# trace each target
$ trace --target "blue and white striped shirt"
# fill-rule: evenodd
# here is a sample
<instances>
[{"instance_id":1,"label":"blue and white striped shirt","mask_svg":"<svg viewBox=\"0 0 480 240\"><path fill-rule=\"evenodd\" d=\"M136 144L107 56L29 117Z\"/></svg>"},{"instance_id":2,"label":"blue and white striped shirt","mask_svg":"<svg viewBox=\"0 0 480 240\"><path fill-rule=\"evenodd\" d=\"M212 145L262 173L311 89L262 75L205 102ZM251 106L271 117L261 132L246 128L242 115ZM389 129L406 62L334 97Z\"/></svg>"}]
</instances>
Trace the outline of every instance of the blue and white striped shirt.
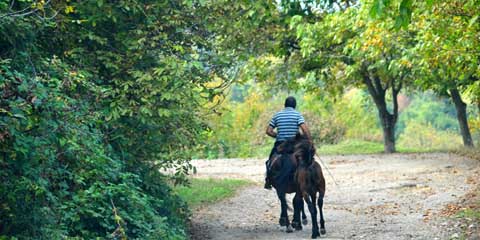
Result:
<instances>
[{"instance_id":1,"label":"blue and white striped shirt","mask_svg":"<svg viewBox=\"0 0 480 240\"><path fill-rule=\"evenodd\" d=\"M277 112L272 118L269 124L272 128L277 128L277 134L276 141L284 141L296 135L299 129L299 126L305 122L303 116L297 111L291 107L286 107L281 111Z\"/></svg>"}]
</instances>

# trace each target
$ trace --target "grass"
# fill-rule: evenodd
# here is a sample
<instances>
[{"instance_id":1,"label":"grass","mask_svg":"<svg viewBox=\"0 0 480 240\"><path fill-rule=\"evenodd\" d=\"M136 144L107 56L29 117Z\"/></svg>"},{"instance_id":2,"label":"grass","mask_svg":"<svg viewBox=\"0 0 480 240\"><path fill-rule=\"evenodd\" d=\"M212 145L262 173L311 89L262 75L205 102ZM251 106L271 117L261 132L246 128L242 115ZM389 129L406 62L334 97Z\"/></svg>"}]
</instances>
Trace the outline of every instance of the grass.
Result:
<instances>
[{"instance_id":1,"label":"grass","mask_svg":"<svg viewBox=\"0 0 480 240\"><path fill-rule=\"evenodd\" d=\"M191 186L178 186L174 188L175 192L183 199L186 201L190 208L195 208L209 204L217 202L220 200L230 197L234 195L237 189L251 184L252 183L246 180L230 179L191 179Z\"/></svg>"},{"instance_id":2,"label":"grass","mask_svg":"<svg viewBox=\"0 0 480 240\"><path fill-rule=\"evenodd\" d=\"M354 139L347 139L337 144L325 145L317 145L318 154L329 155L341 155L364 154L378 154L384 152L383 142L377 142ZM405 147L397 143L396 146L398 153L419 153L442 152L450 152L480 160L480 148L475 148L471 149L465 148L459 148L445 149L439 148L417 147ZM258 158L267 156L270 152L272 145L265 145L263 146L259 146L253 149L248 153L239 153L234 156L237 158L256 157ZM215 159L218 157L214 156L206 159Z\"/></svg>"},{"instance_id":3,"label":"grass","mask_svg":"<svg viewBox=\"0 0 480 240\"><path fill-rule=\"evenodd\" d=\"M480 209L467 209L460 211L457 215L458 218L468 218L476 220L480 220ZM479 204L480 206L480 201Z\"/></svg>"},{"instance_id":4,"label":"grass","mask_svg":"<svg viewBox=\"0 0 480 240\"><path fill-rule=\"evenodd\" d=\"M376 154L384 152L384 148L383 143L379 142L375 142L359 140L346 140L334 145L322 145L319 150L319 154L330 155L336 155L341 154L345 155L354 154ZM397 151L401 153L414 153L437 152L441 152L446 151L441 149L423 148L408 148L397 145Z\"/></svg>"},{"instance_id":5,"label":"grass","mask_svg":"<svg viewBox=\"0 0 480 240\"><path fill-rule=\"evenodd\" d=\"M322 145L319 150L320 154L332 155L343 154L368 154L379 153L383 152L383 143L372 142L357 140L347 140L334 145Z\"/></svg>"},{"instance_id":6,"label":"grass","mask_svg":"<svg viewBox=\"0 0 480 240\"><path fill-rule=\"evenodd\" d=\"M458 223L462 223L461 226L461 231L460 235L458 239L469 239L474 236L479 236L480 232L480 229L478 228L478 224L480 221L480 201L478 195L480 192L477 191L477 196L476 194L474 198L476 198L475 204L468 204L471 205L462 210L455 215L457 219ZM476 228L470 229L466 226L469 226L473 224L477 224Z\"/></svg>"}]
</instances>

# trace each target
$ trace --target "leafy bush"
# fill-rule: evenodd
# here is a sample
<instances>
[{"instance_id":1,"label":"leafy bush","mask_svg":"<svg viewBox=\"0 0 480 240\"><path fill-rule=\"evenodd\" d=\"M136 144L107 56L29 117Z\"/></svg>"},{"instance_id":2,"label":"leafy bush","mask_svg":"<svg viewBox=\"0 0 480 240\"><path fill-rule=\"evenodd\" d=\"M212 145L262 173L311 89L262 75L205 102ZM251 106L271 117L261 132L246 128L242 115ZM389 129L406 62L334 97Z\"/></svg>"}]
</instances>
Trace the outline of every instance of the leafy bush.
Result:
<instances>
[{"instance_id":1,"label":"leafy bush","mask_svg":"<svg viewBox=\"0 0 480 240\"><path fill-rule=\"evenodd\" d=\"M397 134L402 134L408 124L413 121L422 123L426 125L431 125L434 129L442 131L448 130L449 131L458 131L458 124L454 107L450 100L443 98L436 97L432 92L412 94L411 98L411 102L407 108L400 114Z\"/></svg>"},{"instance_id":2,"label":"leafy bush","mask_svg":"<svg viewBox=\"0 0 480 240\"><path fill-rule=\"evenodd\" d=\"M400 137L398 142L401 146L409 148L415 148L442 149L452 149L461 146L462 142L461 137L456 133L449 131L443 131L435 129L432 125L428 124L424 124L420 122L416 121L409 121L403 133Z\"/></svg>"},{"instance_id":3,"label":"leafy bush","mask_svg":"<svg viewBox=\"0 0 480 240\"><path fill-rule=\"evenodd\" d=\"M167 182L181 183L193 168L188 162L200 132L205 129L198 111L207 100L218 94L206 85L229 61L223 57L221 63L212 48L207 19L202 17L203 8L175 1L158 2L121 0L117 1L31 1L0 1L2 20L0 25L0 128L0 237L26 239L94 239L98 238L167 239L186 239L184 220L188 214L186 203L174 195ZM159 173L159 169L172 169L174 174L168 177ZM24 11L28 14L15 14Z\"/></svg>"},{"instance_id":4,"label":"leafy bush","mask_svg":"<svg viewBox=\"0 0 480 240\"><path fill-rule=\"evenodd\" d=\"M377 111L367 93L358 89L350 89L341 96L334 100L326 96L297 93L298 109L304 116L312 134L314 141L324 153L363 153L382 152L381 143L383 139L381 128L378 121ZM287 94L280 92L271 97L272 93L264 94L260 93L261 89L253 84L243 92L237 87L235 94L243 97L232 100L228 98L222 105L223 109L222 114L211 117L209 123L210 129L205 136L204 152L199 152L196 157L214 158L219 157L240 157L265 156L269 153L272 141L264 133L269 120L274 113L282 108L284 98ZM397 138L399 151L427 151L456 148L461 139L458 133L458 125L455 115L455 110L448 99L440 98L430 92L422 93L414 93L409 96L403 95L405 101L402 106L398 124ZM470 121L474 137L478 135L475 114L471 114Z\"/></svg>"},{"instance_id":5,"label":"leafy bush","mask_svg":"<svg viewBox=\"0 0 480 240\"><path fill-rule=\"evenodd\" d=\"M268 155L274 140L265 135L265 129L275 112L283 109L283 102L287 94L282 91L270 97L270 93L262 93L258 86L253 85L241 92L238 87L234 86L235 92L234 96L230 96L221 106L220 114L211 116L209 120L209 130L203 133L203 147L197 153L196 158L241 157L264 156ZM308 94L297 93L298 110L302 113L311 132L314 141L318 144L335 144L347 139L359 139L369 141L381 141L381 132L371 102L366 94L358 90L351 90L342 98L334 102L328 99ZM242 98L234 97L241 94Z\"/></svg>"},{"instance_id":6,"label":"leafy bush","mask_svg":"<svg viewBox=\"0 0 480 240\"><path fill-rule=\"evenodd\" d=\"M201 158L234 157L245 157L261 155L267 155L272 143L265 134L266 127L275 110L274 106L265 100L263 95L252 90L248 95L243 102L233 101L227 101L222 104L221 113L210 117L208 122L209 130L203 133L203 146L197 153L196 157Z\"/></svg>"},{"instance_id":7,"label":"leafy bush","mask_svg":"<svg viewBox=\"0 0 480 240\"><path fill-rule=\"evenodd\" d=\"M480 145L480 113L479 113L477 118L473 117L469 119L469 125L471 129L472 139L473 137L474 143L475 141L477 145Z\"/></svg>"},{"instance_id":8,"label":"leafy bush","mask_svg":"<svg viewBox=\"0 0 480 240\"><path fill-rule=\"evenodd\" d=\"M87 99L70 97L68 93L75 90L94 94L98 89L79 78L74 79L77 83L74 87L63 84L61 79L55 77L65 73L52 71L50 78L30 78L9 68L5 60L0 71L0 86L4 89L0 104L2 111L0 122L1 128L0 150L3 154L0 163L2 167L0 193L0 228L2 234L23 238L50 239L59 239L67 236L87 238L106 237L115 232L117 228L124 230L126 235L135 238L147 238L186 237L183 228L183 219L187 211L181 200L172 196L162 177L148 169L148 165L140 166L143 170L136 173L130 172L124 162L104 142L105 136L99 129L100 115L92 111L93 106ZM118 215L111 212L115 205ZM52 65L62 65L57 61L52 61Z\"/></svg>"},{"instance_id":9,"label":"leafy bush","mask_svg":"<svg viewBox=\"0 0 480 240\"><path fill-rule=\"evenodd\" d=\"M376 116L376 112L369 96L359 89L351 89L338 99L336 101L332 101L325 97L317 97L310 95L305 95L303 99L302 109L304 109L307 121L313 135L315 143L330 144L335 144L347 139L356 139L370 141L381 141L381 132Z\"/></svg>"},{"instance_id":10,"label":"leafy bush","mask_svg":"<svg viewBox=\"0 0 480 240\"><path fill-rule=\"evenodd\" d=\"M307 123L312 136L314 142L319 143L331 144L335 144L341 141L345 136L347 129L339 119L332 114L324 115L319 116L313 112L308 110L303 113L303 115Z\"/></svg>"}]
</instances>

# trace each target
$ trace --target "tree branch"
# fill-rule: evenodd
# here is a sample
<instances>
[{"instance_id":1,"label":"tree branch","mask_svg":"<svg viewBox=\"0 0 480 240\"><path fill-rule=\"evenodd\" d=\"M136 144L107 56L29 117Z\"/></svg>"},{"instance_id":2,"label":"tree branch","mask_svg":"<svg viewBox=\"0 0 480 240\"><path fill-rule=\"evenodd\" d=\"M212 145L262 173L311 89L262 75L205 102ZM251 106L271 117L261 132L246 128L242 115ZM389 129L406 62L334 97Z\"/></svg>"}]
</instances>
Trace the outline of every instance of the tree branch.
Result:
<instances>
[{"instance_id":1,"label":"tree branch","mask_svg":"<svg viewBox=\"0 0 480 240\"><path fill-rule=\"evenodd\" d=\"M372 75L374 82L376 88L378 93L380 94L384 94L386 90L386 87L385 90L382 86L379 76L376 74L372 74Z\"/></svg>"},{"instance_id":2,"label":"tree branch","mask_svg":"<svg viewBox=\"0 0 480 240\"><path fill-rule=\"evenodd\" d=\"M396 92L398 94L400 91L403 85L403 82L406 76L407 75L402 75L400 80L399 80L397 85L396 88L393 80L392 83L392 91Z\"/></svg>"},{"instance_id":3,"label":"tree branch","mask_svg":"<svg viewBox=\"0 0 480 240\"><path fill-rule=\"evenodd\" d=\"M392 92L393 108L393 115L395 119L394 121L396 121L396 119L398 115L398 94L400 89L396 90L395 89L392 83Z\"/></svg>"},{"instance_id":4,"label":"tree branch","mask_svg":"<svg viewBox=\"0 0 480 240\"><path fill-rule=\"evenodd\" d=\"M41 8L34 8L33 10L31 6L28 7L23 9L15 12L10 12L3 15L0 15L0 19L7 17L22 17L36 13ZM47 0L43 5L43 7L47 6L51 1L52 0ZM14 0L12 0L10 7L10 11L13 6ZM28 11L29 10L31 11Z\"/></svg>"},{"instance_id":5,"label":"tree branch","mask_svg":"<svg viewBox=\"0 0 480 240\"><path fill-rule=\"evenodd\" d=\"M364 72L363 74L362 72L362 80L365 85L366 85L368 90L375 100L379 94L373 85L372 81L369 75L369 74Z\"/></svg>"}]
</instances>

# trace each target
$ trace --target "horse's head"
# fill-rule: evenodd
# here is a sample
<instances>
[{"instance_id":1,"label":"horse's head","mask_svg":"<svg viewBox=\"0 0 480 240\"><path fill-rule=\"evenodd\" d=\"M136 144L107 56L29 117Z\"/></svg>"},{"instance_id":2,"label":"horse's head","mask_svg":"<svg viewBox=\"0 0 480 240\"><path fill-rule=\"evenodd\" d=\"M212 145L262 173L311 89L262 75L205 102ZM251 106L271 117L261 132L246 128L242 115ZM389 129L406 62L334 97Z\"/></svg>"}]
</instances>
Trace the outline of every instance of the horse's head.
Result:
<instances>
[{"instance_id":1,"label":"horse's head","mask_svg":"<svg viewBox=\"0 0 480 240\"><path fill-rule=\"evenodd\" d=\"M294 155L297 159L298 162L302 165L307 165L307 166L311 165L314 160L315 150L314 146L311 143L305 136L297 141L294 147Z\"/></svg>"},{"instance_id":2,"label":"horse's head","mask_svg":"<svg viewBox=\"0 0 480 240\"><path fill-rule=\"evenodd\" d=\"M277 152L280 154L292 154L295 150L294 148L298 138L299 138L299 134L297 134L296 137L292 138L289 139L280 144L277 148Z\"/></svg>"},{"instance_id":3,"label":"horse's head","mask_svg":"<svg viewBox=\"0 0 480 240\"><path fill-rule=\"evenodd\" d=\"M292 154L298 162L302 162L309 165L312 163L315 153L315 149L306 136L298 133L295 137L289 139L278 146L277 150L279 154Z\"/></svg>"}]
</instances>

